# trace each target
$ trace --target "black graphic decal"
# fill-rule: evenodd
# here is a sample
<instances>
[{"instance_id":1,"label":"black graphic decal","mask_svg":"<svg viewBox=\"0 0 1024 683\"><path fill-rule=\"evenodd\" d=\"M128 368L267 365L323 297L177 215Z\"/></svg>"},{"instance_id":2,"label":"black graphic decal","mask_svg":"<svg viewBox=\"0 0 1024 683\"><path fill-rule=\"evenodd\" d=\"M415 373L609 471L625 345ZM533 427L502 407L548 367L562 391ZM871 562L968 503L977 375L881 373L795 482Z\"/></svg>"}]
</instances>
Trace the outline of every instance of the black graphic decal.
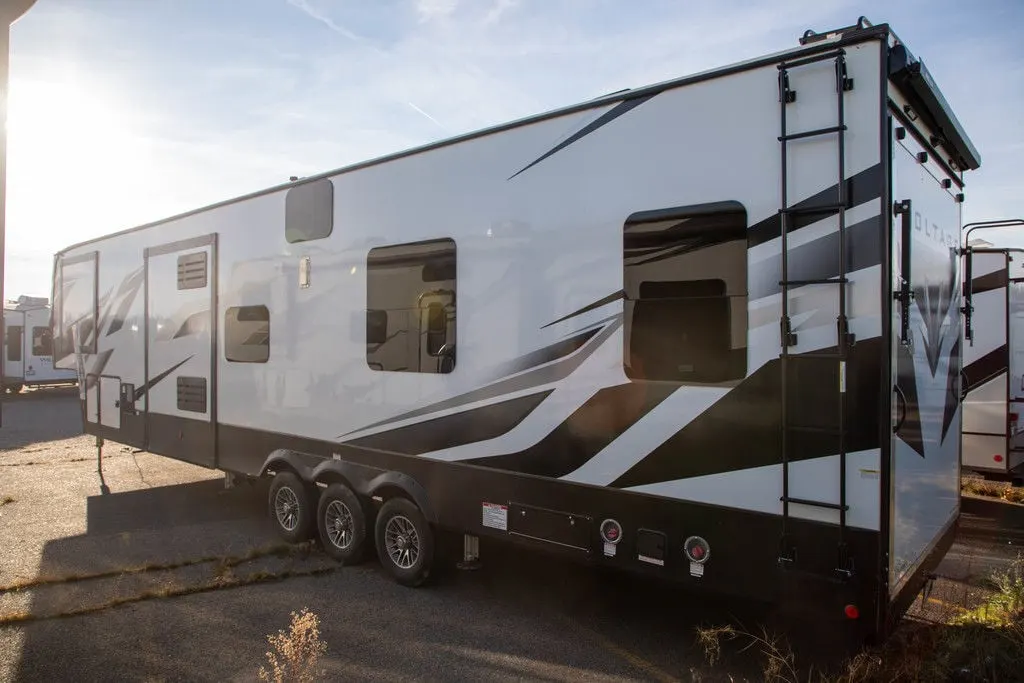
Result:
<instances>
[{"instance_id":1,"label":"black graphic decal","mask_svg":"<svg viewBox=\"0 0 1024 683\"><path fill-rule=\"evenodd\" d=\"M930 283L915 289L915 300L924 322L923 334L926 356L932 376L936 374L945 335L942 325L950 314L950 310L958 285L956 278L958 257L954 248L949 248L949 256L948 279L940 283Z\"/></svg>"},{"instance_id":2,"label":"black graphic decal","mask_svg":"<svg viewBox=\"0 0 1024 683\"><path fill-rule=\"evenodd\" d=\"M617 320L600 330L599 334L585 344L582 351L559 361L507 379L501 380L458 396L448 399L359 428L337 438L343 438L349 434L383 425L437 412L529 389L538 386L555 382L565 378L570 374L588 357L607 340L621 324L621 320Z\"/></svg>"},{"instance_id":3,"label":"black graphic decal","mask_svg":"<svg viewBox=\"0 0 1024 683\"><path fill-rule=\"evenodd\" d=\"M921 457L925 457L925 448L923 436L922 421L913 356L909 348L901 344L897 350L897 379L898 397L896 401L897 417L899 428L895 434L903 441Z\"/></svg>"},{"instance_id":4,"label":"black graphic decal","mask_svg":"<svg viewBox=\"0 0 1024 683\"><path fill-rule=\"evenodd\" d=\"M833 278L839 275L839 232L833 232L806 244L790 249L788 260L788 275L791 280L805 280ZM847 273L879 265L883 260L881 220L877 216L847 227L846 253L847 257ZM751 299L763 298L780 292L781 268L781 256L775 256L752 266L748 276L748 292Z\"/></svg>"},{"instance_id":5,"label":"black graphic decal","mask_svg":"<svg viewBox=\"0 0 1024 683\"><path fill-rule=\"evenodd\" d=\"M950 360L947 372L947 395L943 419L942 439L944 442L960 402L960 398L957 387L959 375L957 368L961 367L961 343L959 335L950 353Z\"/></svg>"},{"instance_id":6,"label":"black graphic decal","mask_svg":"<svg viewBox=\"0 0 1024 683\"><path fill-rule=\"evenodd\" d=\"M511 176L508 180L511 180L544 160L579 140L654 97L653 94L622 101L604 114L557 145Z\"/></svg>"},{"instance_id":7,"label":"black graphic decal","mask_svg":"<svg viewBox=\"0 0 1024 683\"><path fill-rule=\"evenodd\" d=\"M112 335L123 327L129 311L138 293L142 287L144 270L140 268L130 275L120 289L118 296L122 296L121 302L106 332L106 336Z\"/></svg>"},{"instance_id":8,"label":"black graphic decal","mask_svg":"<svg viewBox=\"0 0 1024 683\"><path fill-rule=\"evenodd\" d=\"M1004 344L972 362L964 368L964 390L969 391L973 390L1002 374L1008 371L1008 346Z\"/></svg>"},{"instance_id":9,"label":"black graphic decal","mask_svg":"<svg viewBox=\"0 0 1024 683\"><path fill-rule=\"evenodd\" d=\"M618 300L623 299L625 294L623 290L622 290L606 296L543 326L542 329L546 328L565 321L601 307Z\"/></svg>"},{"instance_id":10,"label":"black graphic decal","mask_svg":"<svg viewBox=\"0 0 1024 683\"><path fill-rule=\"evenodd\" d=\"M587 330L543 348L520 357L503 366L497 373L499 377L513 374L554 361L569 355L578 350L600 331L599 327L594 329Z\"/></svg>"},{"instance_id":11,"label":"black graphic decal","mask_svg":"<svg viewBox=\"0 0 1024 683\"><path fill-rule=\"evenodd\" d=\"M611 486L624 488L778 464L782 461L781 444L781 369L778 360L772 360L761 367L707 410L680 430L616 480ZM791 366L800 369L791 374L787 390L790 414L795 417L791 432L789 460L794 461L833 455L838 452L838 438L834 429L838 408L838 363L832 360L802 359L798 356ZM880 338L859 340L851 349L847 364L847 419L846 448L848 452L878 448L881 416L878 408L881 376L882 343ZM835 348L819 351L834 354Z\"/></svg>"},{"instance_id":12,"label":"black graphic decal","mask_svg":"<svg viewBox=\"0 0 1024 683\"><path fill-rule=\"evenodd\" d=\"M846 196L848 200L847 207L853 207L880 197L884 186L884 180L881 165L875 165L847 179ZM749 235L749 246L753 247L779 237L781 233L781 219L777 213L750 227ZM837 186L834 185L795 204L791 208L800 209L836 204ZM837 211L831 210L818 213L802 214L795 214L790 217L788 234L831 216L836 215Z\"/></svg>"},{"instance_id":13,"label":"black graphic decal","mask_svg":"<svg viewBox=\"0 0 1024 683\"><path fill-rule=\"evenodd\" d=\"M995 271L972 279L971 289L971 293L975 295L986 292L1007 287L1009 282L1008 270L1005 267Z\"/></svg>"},{"instance_id":14,"label":"black graphic decal","mask_svg":"<svg viewBox=\"0 0 1024 683\"><path fill-rule=\"evenodd\" d=\"M678 388L674 385L657 383L629 383L601 389L541 441L523 451L473 459L464 462L504 470L550 477L562 477L579 468L640 420Z\"/></svg>"},{"instance_id":15,"label":"black graphic decal","mask_svg":"<svg viewBox=\"0 0 1024 683\"><path fill-rule=\"evenodd\" d=\"M150 379L148 383L136 388L134 395L134 400L138 400L157 384L194 357L191 355L158 375Z\"/></svg>"},{"instance_id":16,"label":"black graphic decal","mask_svg":"<svg viewBox=\"0 0 1024 683\"><path fill-rule=\"evenodd\" d=\"M548 390L426 421L349 441L347 445L370 448L395 453L417 455L496 438L510 431L530 415L553 390Z\"/></svg>"}]
</instances>

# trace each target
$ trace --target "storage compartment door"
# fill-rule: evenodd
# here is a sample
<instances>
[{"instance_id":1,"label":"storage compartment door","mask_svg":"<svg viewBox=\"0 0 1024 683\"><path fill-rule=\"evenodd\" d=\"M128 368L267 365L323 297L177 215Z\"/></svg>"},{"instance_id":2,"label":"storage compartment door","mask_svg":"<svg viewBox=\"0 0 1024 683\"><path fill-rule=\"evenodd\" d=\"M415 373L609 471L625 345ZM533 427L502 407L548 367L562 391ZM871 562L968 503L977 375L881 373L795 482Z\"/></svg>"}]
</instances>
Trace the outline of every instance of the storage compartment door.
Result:
<instances>
[{"instance_id":1,"label":"storage compartment door","mask_svg":"<svg viewBox=\"0 0 1024 683\"><path fill-rule=\"evenodd\" d=\"M119 430L121 426L121 412L120 403L121 383L119 378L114 377L102 376L99 382L99 420L103 426Z\"/></svg>"}]
</instances>

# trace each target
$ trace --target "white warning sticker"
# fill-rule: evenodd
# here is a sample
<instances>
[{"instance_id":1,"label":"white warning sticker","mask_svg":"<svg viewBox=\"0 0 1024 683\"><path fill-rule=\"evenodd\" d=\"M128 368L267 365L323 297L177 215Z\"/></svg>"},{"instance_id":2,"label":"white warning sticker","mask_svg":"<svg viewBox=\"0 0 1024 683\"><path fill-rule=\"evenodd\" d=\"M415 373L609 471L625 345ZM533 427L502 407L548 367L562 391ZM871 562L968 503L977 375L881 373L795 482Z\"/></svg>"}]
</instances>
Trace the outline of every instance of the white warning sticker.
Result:
<instances>
[{"instance_id":1,"label":"white warning sticker","mask_svg":"<svg viewBox=\"0 0 1024 683\"><path fill-rule=\"evenodd\" d=\"M504 505L492 503L484 502L482 506L482 526L507 531L507 526L508 508Z\"/></svg>"},{"instance_id":2,"label":"white warning sticker","mask_svg":"<svg viewBox=\"0 0 1024 683\"><path fill-rule=\"evenodd\" d=\"M605 542L603 548L605 556L612 557L616 555L616 544Z\"/></svg>"},{"instance_id":3,"label":"white warning sticker","mask_svg":"<svg viewBox=\"0 0 1024 683\"><path fill-rule=\"evenodd\" d=\"M691 576L698 577L702 577L704 573L704 564L694 562L690 561L690 572Z\"/></svg>"}]
</instances>

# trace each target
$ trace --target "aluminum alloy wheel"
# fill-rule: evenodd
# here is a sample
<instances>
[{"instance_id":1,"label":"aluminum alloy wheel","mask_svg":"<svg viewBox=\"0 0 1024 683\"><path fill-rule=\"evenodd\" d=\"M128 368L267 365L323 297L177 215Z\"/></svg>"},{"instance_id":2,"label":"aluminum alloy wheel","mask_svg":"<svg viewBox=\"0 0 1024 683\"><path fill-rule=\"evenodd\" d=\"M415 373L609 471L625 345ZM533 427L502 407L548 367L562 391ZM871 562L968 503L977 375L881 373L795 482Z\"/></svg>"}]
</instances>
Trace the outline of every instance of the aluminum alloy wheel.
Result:
<instances>
[{"instance_id":1,"label":"aluminum alloy wheel","mask_svg":"<svg viewBox=\"0 0 1024 683\"><path fill-rule=\"evenodd\" d=\"M300 507L298 497L294 491L288 486L283 486L275 493L275 510L277 521L285 531L291 532L297 528L299 521L299 509Z\"/></svg>"},{"instance_id":2,"label":"aluminum alloy wheel","mask_svg":"<svg viewBox=\"0 0 1024 683\"><path fill-rule=\"evenodd\" d=\"M385 548L392 562L401 569L409 569L415 565L420 553L420 543L418 535L412 522L407 517L400 515L395 515L389 519L385 528Z\"/></svg>"},{"instance_id":3,"label":"aluminum alloy wheel","mask_svg":"<svg viewBox=\"0 0 1024 683\"><path fill-rule=\"evenodd\" d=\"M325 512L325 526L328 537L332 544L338 548L344 550L350 547L354 540L354 523L351 511L347 505L339 500L334 500L329 503Z\"/></svg>"}]
</instances>

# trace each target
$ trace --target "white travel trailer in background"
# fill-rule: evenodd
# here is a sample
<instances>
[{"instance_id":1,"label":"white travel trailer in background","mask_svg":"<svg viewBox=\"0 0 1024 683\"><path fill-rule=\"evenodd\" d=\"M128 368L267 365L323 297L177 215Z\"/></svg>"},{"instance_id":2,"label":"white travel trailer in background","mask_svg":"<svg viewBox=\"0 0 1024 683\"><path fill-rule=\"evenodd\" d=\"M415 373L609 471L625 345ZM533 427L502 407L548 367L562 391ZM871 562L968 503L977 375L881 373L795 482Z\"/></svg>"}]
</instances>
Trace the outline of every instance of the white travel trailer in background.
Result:
<instances>
[{"instance_id":1,"label":"white travel trailer in background","mask_svg":"<svg viewBox=\"0 0 1024 683\"><path fill-rule=\"evenodd\" d=\"M3 387L7 392L18 393L24 386L42 386L64 384L74 384L77 380L77 374L74 370L54 368L53 345L49 300L45 298L21 296L18 300L6 302L4 309L4 327L5 333Z\"/></svg>"},{"instance_id":2,"label":"white travel trailer in background","mask_svg":"<svg viewBox=\"0 0 1024 683\"><path fill-rule=\"evenodd\" d=\"M990 248L968 248L965 255L965 344L963 356L963 467L988 478L1007 479L1019 484L1024 476L1024 376L1024 249Z\"/></svg>"},{"instance_id":3,"label":"white travel trailer in background","mask_svg":"<svg viewBox=\"0 0 1024 683\"><path fill-rule=\"evenodd\" d=\"M327 553L354 562L372 545L396 580L417 585L430 573L436 529L463 533L470 558L481 535L561 553L584 561L808 610L852 638L885 637L952 542L959 513L961 296L958 248L964 170L978 168L979 157L925 68L887 26L856 25L824 34L808 32L794 49L689 77L628 91L259 192L66 248L54 259L58 365L80 371L87 433L237 475L273 476L267 508L280 533L294 541L318 532Z\"/></svg>"}]
</instances>

